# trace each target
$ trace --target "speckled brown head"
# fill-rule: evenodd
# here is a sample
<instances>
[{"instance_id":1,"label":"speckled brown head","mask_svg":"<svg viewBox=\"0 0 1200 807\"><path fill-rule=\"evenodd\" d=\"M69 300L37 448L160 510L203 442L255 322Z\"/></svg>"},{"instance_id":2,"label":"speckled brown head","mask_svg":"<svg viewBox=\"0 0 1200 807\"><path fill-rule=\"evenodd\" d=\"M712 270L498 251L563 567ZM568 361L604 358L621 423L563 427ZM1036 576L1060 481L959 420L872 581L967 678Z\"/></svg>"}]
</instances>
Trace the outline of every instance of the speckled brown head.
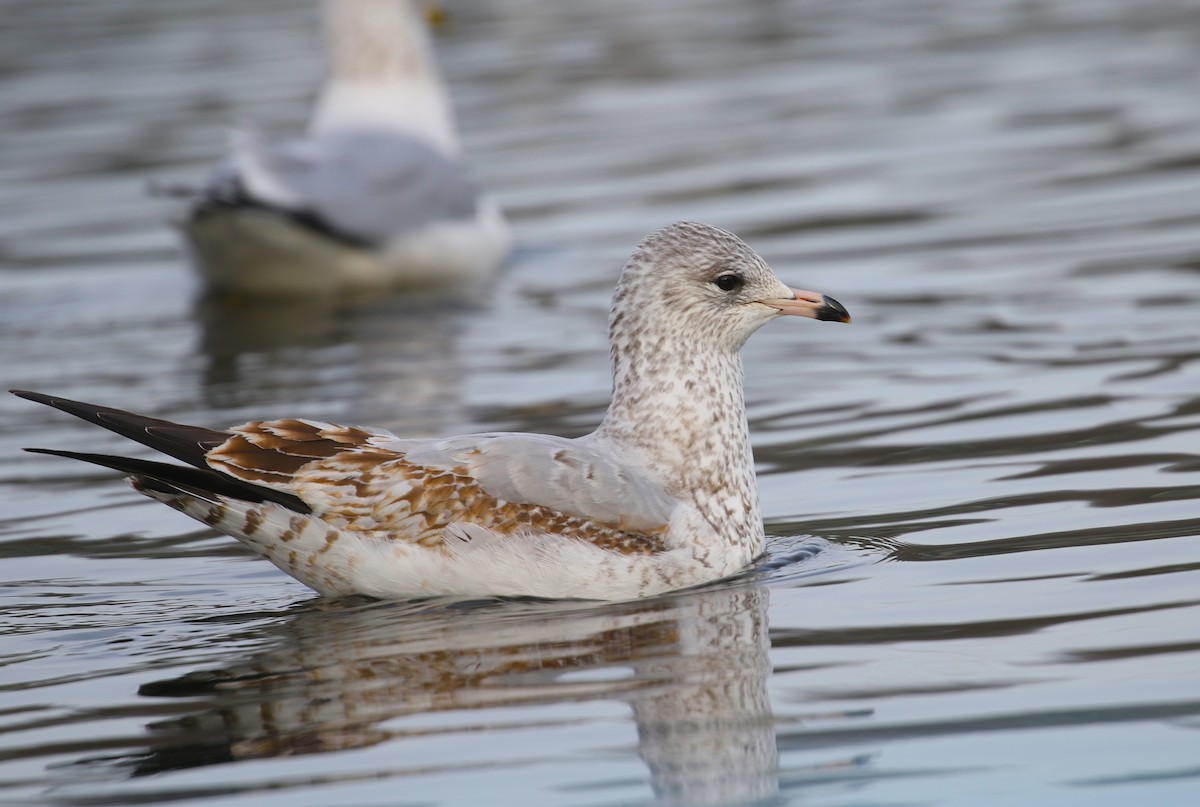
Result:
<instances>
[{"instance_id":1,"label":"speckled brown head","mask_svg":"<svg viewBox=\"0 0 1200 807\"><path fill-rule=\"evenodd\" d=\"M610 327L614 347L647 331L656 335L676 331L681 339L693 347L737 352L752 333L768 321L783 315L795 315L830 321L850 322L850 315L840 303L820 293L790 288L777 278L765 261L738 237L717 227L694 222L677 222L648 235L635 250L622 272L614 298Z\"/></svg>"},{"instance_id":2,"label":"speckled brown head","mask_svg":"<svg viewBox=\"0 0 1200 807\"><path fill-rule=\"evenodd\" d=\"M848 322L850 316L838 302L819 293L789 288L751 248L735 235L714 226L682 221L653 232L639 244L621 272L609 320L614 398L597 435L635 456L668 491L691 500L726 544L746 546L755 553L762 548L762 528L744 407L740 349L751 334L765 323L784 315Z\"/></svg>"}]
</instances>

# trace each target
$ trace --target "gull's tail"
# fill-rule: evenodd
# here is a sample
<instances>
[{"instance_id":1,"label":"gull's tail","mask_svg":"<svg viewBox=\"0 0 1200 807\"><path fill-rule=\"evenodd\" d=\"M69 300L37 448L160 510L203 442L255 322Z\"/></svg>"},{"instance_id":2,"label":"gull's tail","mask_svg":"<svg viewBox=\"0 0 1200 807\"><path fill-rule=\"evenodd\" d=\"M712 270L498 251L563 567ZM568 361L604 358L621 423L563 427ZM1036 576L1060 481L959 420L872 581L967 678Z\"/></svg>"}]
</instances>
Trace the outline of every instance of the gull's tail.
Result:
<instances>
[{"instance_id":1,"label":"gull's tail","mask_svg":"<svg viewBox=\"0 0 1200 807\"><path fill-rule=\"evenodd\" d=\"M30 448L26 451L81 460L129 474L138 488L144 492L154 491L165 494L185 494L211 503L216 495L256 503L271 502L306 515L312 511L304 502L294 495L249 483L221 473L209 467L206 458L209 451L225 443L232 435L228 432L178 424L121 410L23 390L10 390L17 396L55 408L107 429L188 464L183 466L149 460L55 449Z\"/></svg>"}]
</instances>

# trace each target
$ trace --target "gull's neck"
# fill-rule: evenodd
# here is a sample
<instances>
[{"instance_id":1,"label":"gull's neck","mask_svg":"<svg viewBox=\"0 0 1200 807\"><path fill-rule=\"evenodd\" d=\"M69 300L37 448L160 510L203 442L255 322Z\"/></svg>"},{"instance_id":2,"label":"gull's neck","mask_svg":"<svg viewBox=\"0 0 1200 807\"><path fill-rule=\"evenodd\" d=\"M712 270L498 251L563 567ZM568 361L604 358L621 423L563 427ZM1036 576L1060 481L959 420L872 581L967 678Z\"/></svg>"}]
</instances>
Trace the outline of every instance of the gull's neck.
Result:
<instances>
[{"instance_id":1,"label":"gull's neck","mask_svg":"<svg viewBox=\"0 0 1200 807\"><path fill-rule=\"evenodd\" d=\"M452 109L443 89L424 23L406 0L324 0L328 63L327 76L308 129L315 135L348 129L381 128L415 135L453 156L460 150Z\"/></svg>"},{"instance_id":2,"label":"gull's neck","mask_svg":"<svg viewBox=\"0 0 1200 807\"><path fill-rule=\"evenodd\" d=\"M733 350L704 351L683 337L614 313L610 326L613 397L610 409L592 438L607 441L638 460L673 495L693 502L724 542L750 547L753 555L761 553L764 537L744 404L741 355Z\"/></svg>"}]
</instances>

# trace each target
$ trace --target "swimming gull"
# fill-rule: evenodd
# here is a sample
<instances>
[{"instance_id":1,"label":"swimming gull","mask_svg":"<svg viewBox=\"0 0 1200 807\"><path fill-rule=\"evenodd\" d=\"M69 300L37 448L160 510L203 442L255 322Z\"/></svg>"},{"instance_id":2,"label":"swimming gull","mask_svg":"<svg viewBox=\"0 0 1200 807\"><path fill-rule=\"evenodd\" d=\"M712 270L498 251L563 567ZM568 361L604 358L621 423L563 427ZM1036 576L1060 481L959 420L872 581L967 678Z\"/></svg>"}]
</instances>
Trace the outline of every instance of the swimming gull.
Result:
<instances>
[{"instance_id":1,"label":"swimming gull","mask_svg":"<svg viewBox=\"0 0 1200 807\"><path fill-rule=\"evenodd\" d=\"M327 77L305 137L280 143L268 143L250 131L234 132L230 155L193 199L184 230L197 268L211 288L261 294L319 294L338 289L430 284L459 285L487 277L501 266L510 248L510 237L497 205L479 191L463 163L451 106L441 83L424 23L406 0L324 0L328 55Z\"/></svg>"},{"instance_id":2,"label":"swimming gull","mask_svg":"<svg viewBox=\"0 0 1200 807\"><path fill-rule=\"evenodd\" d=\"M242 541L286 572L324 595L366 594L381 597L523 595L551 598L627 599L726 577L744 568L764 551L764 536L743 399L740 347L757 328L784 314L849 323L847 310L830 297L785 286L753 250L731 233L706 225L680 221L645 237L623 269L613 298L609 330L613 388L611 405L596 431L576 439L530 433L489 433L434 439L402 439L386 431L300 419L256 421L222 431L182 425L37 393L13 391L20 396L61 409L157 449L192 466L58 450L30 449L88 461L127 472L137 490Z\"/></svg>"}]
</instances>

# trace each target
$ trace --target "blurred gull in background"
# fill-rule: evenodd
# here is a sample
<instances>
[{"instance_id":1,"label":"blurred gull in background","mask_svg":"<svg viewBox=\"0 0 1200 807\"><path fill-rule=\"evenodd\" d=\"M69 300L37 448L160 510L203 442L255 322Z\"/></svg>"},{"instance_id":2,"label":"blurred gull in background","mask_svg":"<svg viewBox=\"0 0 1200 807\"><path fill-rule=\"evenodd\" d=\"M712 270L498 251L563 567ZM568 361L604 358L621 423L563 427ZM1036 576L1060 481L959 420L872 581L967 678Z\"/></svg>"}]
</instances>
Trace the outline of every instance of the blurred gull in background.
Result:
<instances>
[{"instance_id":1,"label":"blurred gull in background","mask_svg":"<svg viewBox=\"0 0 1200 807\"><path fill-rule=\"evenodd\" d=\"M195 195L184 229L198 270L213 290L268 294L317 294L343 289L470 283L488 277L501 266L510 248L510 237L498 208L476 188L463 163L451 106L441 84L424 21L406 0L324 0L328 56L327 76L305 137L280 143L267 143L253 132L234 132L230 156Z\"/></svg>"}]
</instances>

